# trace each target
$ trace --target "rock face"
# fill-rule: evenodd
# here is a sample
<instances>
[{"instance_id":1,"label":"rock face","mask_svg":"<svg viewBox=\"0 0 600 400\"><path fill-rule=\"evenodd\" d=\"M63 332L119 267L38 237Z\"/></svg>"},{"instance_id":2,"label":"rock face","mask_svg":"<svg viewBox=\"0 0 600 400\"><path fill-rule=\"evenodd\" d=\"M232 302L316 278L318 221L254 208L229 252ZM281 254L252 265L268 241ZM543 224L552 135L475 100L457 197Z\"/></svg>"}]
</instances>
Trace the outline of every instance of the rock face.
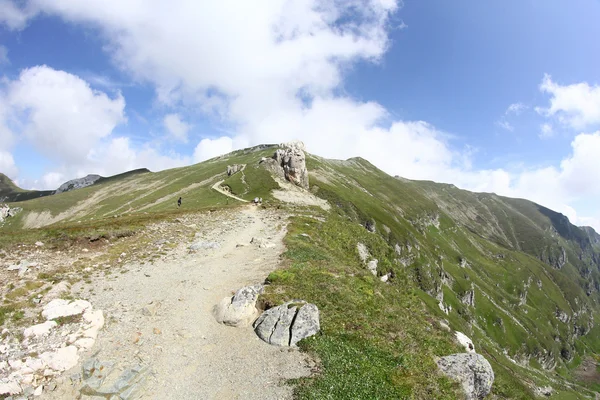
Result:
<instances>
[{"instance_id":1,"label":"rock face","mask_svg":"<svg viewBox=\"0 0 600 400\"><path fill-rule=\"evenodd\" d=\"M450 378L460 382L465 392L467 400L477 400L482 399L490 393L494 378L494 373L490 364L484 357L478 354L461 353L455 354L440 358L437 362L438 367L444 374Z\"/></svg>"},{"instance_id":2,"label":"rock face","mask_svg":"<svg viewBox=\"0 0 600 400\"><path fill-rule=\"evenodd\" d=\"M287 180L305 189L309 189L308 172L306 166L305 156L304 152L305 148L304 143L299 141L281 144L279 149L275 153L273 157L278 167L282 170L283 174Z\"/></svg>"},{"instance_id":3,"label":"rock face","mask_svg":"<svg viewBox=\"0 0 600 400\"><path fill-rule=\"evenodd\" d=\"M10 208L8 205L4 204L0 206L0 223L4 222L4 220L10 217L13 217L21 211L22 211L22 208L18 207L14 208Z\"/></svg>"},{"instance_id":4,"label":"rock face","mask_svg":"<svg viewBox=\"0 0 600 400\"><path fill-rule=\"evenodd\" d=\"M227 175L230 176L244 169L245 165L241 164L236 164L232 165L228 165L227 168Z\"/></svg>"},{"instance_id":5,"label":"rock face","mask_svg":"<svg viewBox=\"0 0 600 400\"><path fill-rule=\"evenodd\" d=\"M256 306L256 302L260 293L262 293L264 289L262 285L244 287L238 290L233 297L225 297L220 303L214 307L213 312L217 322L230 326L237 327L243 327L250 326L254 320L258 317L259 312Z\"/></svg>"},{"instance_id":6,"label":"rock face","mask_svg":"<svg viewBox=\"0 0 600 400\"><path fill-rule=\"evenodd\" d=\"M320 330L319 313L317 306L313 304L302 301L291 301L270 309L266 311L255 321L254 325L255 331L260 338L270 344L281 346L293 346L300 340L314 335Z\"/></svg>"},{"instance_id":7,"label":"rock face","mask_svg":"<svg viewBox=\"0 0 600 400\"><path fill-rule=\"evenodd\" d=\"M71 180L64 183L56 190L56 194L68 191L82 188L90 186L97 182L102 176L96 175L88 175L85 177Z\"/></svg>"}]
</instances>

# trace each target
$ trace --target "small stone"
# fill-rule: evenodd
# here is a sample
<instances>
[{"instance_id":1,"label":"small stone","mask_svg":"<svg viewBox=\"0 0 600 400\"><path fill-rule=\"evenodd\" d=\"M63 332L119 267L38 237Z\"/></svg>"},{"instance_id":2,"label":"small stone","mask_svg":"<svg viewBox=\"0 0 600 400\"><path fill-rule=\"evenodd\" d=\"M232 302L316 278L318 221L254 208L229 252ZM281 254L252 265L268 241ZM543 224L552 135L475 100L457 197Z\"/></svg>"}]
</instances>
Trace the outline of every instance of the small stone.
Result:
<instances>
[{"instance_id":1,"label":"small stone","mask_svg":"<svg viewBox=\"0 0 600 400\"><path fill-rule=\"evenodd\" d=\"M34 244L38 247L40 247L44 246L44 243L42 242L38 241Z\"/></svg>"},{"instance_id":2,"label":"small stone","mask_svg":"<svg viewBox=\"0 0 600 400\"><path fill-rule=\"evenodd\" d=\"M156 328L154 328L153 331L154 334L159 335L162 333L160 329Z\"/></svg>"},{"instance_id":3,"label":"small stone","mask_svg":"<svg viewBox=\"0 0 600 400\"><path fill-rule=\"evenodd\" d=\"M42 395L43 391L43 387L44 386L40 385L35 390L33 394L36 397L38 397Z\"/></svg>"}]
</instances>

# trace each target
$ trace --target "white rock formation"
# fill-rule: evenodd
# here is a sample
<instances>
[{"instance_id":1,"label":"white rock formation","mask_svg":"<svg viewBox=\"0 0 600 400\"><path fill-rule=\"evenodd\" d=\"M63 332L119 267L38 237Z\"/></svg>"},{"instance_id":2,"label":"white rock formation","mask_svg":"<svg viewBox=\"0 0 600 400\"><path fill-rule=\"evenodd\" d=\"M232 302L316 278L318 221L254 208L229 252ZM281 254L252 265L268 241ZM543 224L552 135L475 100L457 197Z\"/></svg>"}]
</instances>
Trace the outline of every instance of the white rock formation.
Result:
<instances>
[{"instance_id":1,"label":"white rock formation","mask_svg":"<svg viewBox=\"0 0 600 400\"><path fill-rule=\"evenodd\" d=\"M471 339L463 333L456 330L455 335L455 336L458 342L464 347L466 352L471 353L476 353L475 348Z\"/></svg>"},{"instance_id":2,"label":"white rock formation","mask_svg":"<svg viewBox=\"0 0 600 400\"><path fill-rule=\"evenodd\" d=\"M33 336L40 337L48 335L51 329L57 326L57 323L54 321L47 321L43 323L35 325L25 329L23 334L26 339Z\"/></svg>"},{"instance_id":3,"label":"white rock formation","mask_svg":"<svg viewBox=\"0 0 600 400\"><path fill-rule=\"evenodd\" d=\"M54 299L43 308L42 315L47 320L52 320L61 317L65 317L82 314L86 310L92 307L89 302L84 300L80 300L70 301L62 299Z\"/></svg>"}]
</instances>

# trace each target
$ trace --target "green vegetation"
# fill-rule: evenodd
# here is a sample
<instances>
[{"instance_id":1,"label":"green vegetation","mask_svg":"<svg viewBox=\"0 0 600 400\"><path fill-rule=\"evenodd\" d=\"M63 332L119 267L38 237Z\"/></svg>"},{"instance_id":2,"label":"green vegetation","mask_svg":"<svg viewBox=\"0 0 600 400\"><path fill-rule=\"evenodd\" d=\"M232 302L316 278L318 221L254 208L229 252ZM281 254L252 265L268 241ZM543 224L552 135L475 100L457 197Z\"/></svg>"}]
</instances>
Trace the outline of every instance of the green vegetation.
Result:
<instances>
[{"instance_id":1,"label":"green vegetation","mask_svg":"<svg viewBox=\"0 0 600 400\"><path fill-rule=\"evenodd\" d=\"M451 334L441 329L439 322L444 319L452 329L466 333L474 342L477 351L489 360L497 376L492 391L499 398L532 399L534 386L552 386L556 391L552 398L582 398L600 387L598 383L579 382L575 370L588 356L600 354L600 294L600 236L591 230L573 227L564 216L525 200L505 198L494 194L468 192L446 184L392 178L361 158L339 161L307 156L312 193L328 201L332 208L329 212L297 207L286 239L285 266L268 276L269 288L260 300L268 307L297 297L317 304L321 312L322 333L301 343L302 348L318 356L321 372L314 378L297 380L296 393L299 398L457 398L460 389L437 372L434 358L460 351ZM257 147L228 154L193 166L154 173L144 172L114 177L87 188L17 203L24 211L1 227L0 248L41 240L51 248L108 241L114 242L106 254L107 264L125 250L126 236L135 235L150 221L175 221L181 213L237 207L237 203L210 188L221 180L235 194L249 201L256 196L280 205L269 193L279 186L257 160L273 155L272 147ZM392 274L389 284L370 274L358 259L357 242L364 243L378 262L378 275ZM0 311L0 321L19 317L20 307L6 303ZM36 288L10 288L15 302ZM244 171L226 177L226 166L233 164L246 164ZM50 224L41 229L21 229L43 220ZM40 280L53 280L62 273L56 270L52 275L39 275ZM184 201L179 210L175 202L180 195ZM467 302L473 292L474 304ZM364 227L374 227L374 234Z\"/></svg>"}]
</instances>

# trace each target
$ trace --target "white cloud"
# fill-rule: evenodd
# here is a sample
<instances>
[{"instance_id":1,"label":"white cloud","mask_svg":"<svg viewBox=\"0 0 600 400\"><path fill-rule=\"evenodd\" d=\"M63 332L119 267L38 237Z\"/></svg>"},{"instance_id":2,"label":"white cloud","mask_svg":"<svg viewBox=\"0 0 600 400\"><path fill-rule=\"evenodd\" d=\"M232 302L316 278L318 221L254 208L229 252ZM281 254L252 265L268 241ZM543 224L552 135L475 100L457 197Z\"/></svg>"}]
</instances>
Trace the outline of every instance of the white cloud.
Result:
<instances>
[{"instance_id":1,"label":"white cloud","mask_svg":"<svg viewBox=\"0 0 600 400\"><path fill-rule=\"evenodd\" d=\"M37 12L33 8L29 6L21 7L16 6L13 1L7 0L0 0L0 24L4 24L9 29L13 30L20 29L24 28L26 24L28 19L34 16Z\"/></svg>"},{"instance_id":2,"label":"white cloud","mask_svg":"<svg viewBox=\"0 0 600 400\"><path fill-rule=\"evenodd\" d=\"M201 162L220 155L228 153L234 150L233 144L233 140L228 137L219 137L221 138L214 139L206 138L201 140L196 147L194 152L193 159L195 163Z\"/></svg>"},{"instance_id":3,"label":"white cloud","mask_svg":"<svg viewBox=\"0 0 600 400\"><path fill-rule=\"evenodd\" d=\"M13 158L12 154L6 151L0 150L0 172L8 176L9 178L14 179L16 178L18 171Z\"/></svg>"},{"instance_id":4,"label":"white cloud","mask_svg":"<svg viewBox=\"0 0 600 400\"><path fill-rule=\"evenodd\" d=\"M513 114L518 115L523 111L527 109L527 108L528 107L521 103L514 103L510 105L509 106L505 112L505 115Z\"/></svg>"},{"instance_id":5,"label":"white cloud","mask_svg":"<svg viewBox=\"0 0 600 400\"><path fill-rule=\"evenodd\" d=\"M556 117L561 123L569 126L574 129L584 129L595 126L600 125L600 86L596 85L592 86L585 82L578 83L564 86L557 83L553 82L551 76L546 73L540 86L540 90L551 95L550 102L550 106L547 108L537 107L536 111L541 114L548 117Z\"/></svg>"},{"instance_id":6,"label":"white cloud","mask_svg":"<svg viewBox=\"0 0 600 400\"><path fill-rule=\"evenodd\" d=\"M448 135L423 121L395 121L382 106L374 102L361 102L340 94L345 71L358 61L379 62L389 46L388 34L390 16L398 9L398 2L391 0L281 0L246 2L227 0L211 3L188 0L167 3L112 0L82 2L78 0L31 0L30 7L75 23L88 23L98 28L107 44L105 48L114 63L138 82L147 82L155 87L158 100L177 111L182 106L216 114L232 132L220 138L202 140L195 148L193 160L199 161L239 148L261 143L276 143L297 138L304 140L311 152L328 157L343 158L360 155L388 172L415 179L432 179L475 190L495 191L501 194L529 198L561 211L581 197L597 199L597 194L583 190L593 173L582 172L582 168L593 168L579 142L595 142L582 134L573 144L573 153L558 166L524 171L488 170L472 170L469 166L469 152L455 152L447 142ZM103 156L109 160L102 164L126 169L150 165L161 156L157 149L135 148L124 138L104 137L106 150L100 149L87 157L84 166L99 165ZM543 112L569 122L594 120L594 113L577 101L577 108L565 105L566 88L553 84L548 76L540 89L553 95L550 109ZM521 113L526 107L519 102L508 107L499 123L505 129L514 130L507 118ZM597 89L587 86L575 90L593 100ZM158 164L174 164L192 161L172 155Z\"/></svg>"},{"instance_id":7,"label":"white cloud","mask_svg":"<svg viewBox=\"0 0 600 400\"><path fill-rule=\"evenodd\" d=\"M189 124L181 120L180 116L177 114L167 114L163 120L163 124L168 133L176 140L187 143L188 139L187 135L191 127Z\"/></svg>"},{"instance_id":8,"label":"white cloud","mask_svg":"<svg viewBox=\"0 0 600 400\"><path fill-rule=\"evenodd\" d=\"M540 133L539 137L543 139L552 137L554 134L553 127L552 125L548 123L545 123L540 126L541 133Z\"/></svg>"},{"instance_id":9,"label":"white cloud","mask_svg":"<svg viewBox=\"0 0 600 400\"><path fill-rule=\"evenodd\" d=\"M15 114L22 133L40 152L53 159L68 163L82 162L100 139L108 137L116 126L125 121L124 111L125 101L119 93L113 100L102 92L92 90L88 84L77 76L45 66L36 66L22 71L18 79L9 83L6 92L6 102Z\"/></svg>"}]
</instances>

